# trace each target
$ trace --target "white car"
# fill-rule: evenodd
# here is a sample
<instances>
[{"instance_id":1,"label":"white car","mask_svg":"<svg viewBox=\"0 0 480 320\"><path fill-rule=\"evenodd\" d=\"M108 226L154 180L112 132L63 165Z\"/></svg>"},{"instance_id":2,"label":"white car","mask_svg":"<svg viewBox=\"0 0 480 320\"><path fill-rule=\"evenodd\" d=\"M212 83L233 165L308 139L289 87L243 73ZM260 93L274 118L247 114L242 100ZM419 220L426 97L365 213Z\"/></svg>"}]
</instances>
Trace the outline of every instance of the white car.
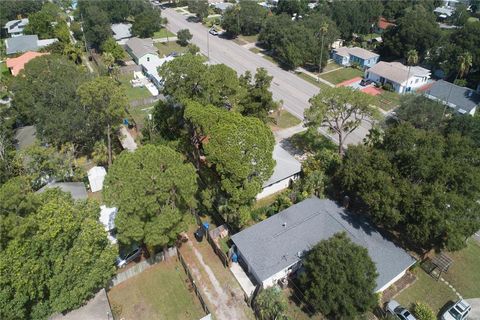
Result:
<instances>
[{"instance_id":1,"label":"white car","mask_svg":"<svg viewBox=\"0 0 480 320\"><path fill-rule=\"evenodd\" d=\"M393 300L389 301L386 307L386 311L391 314L398 319L403 320L416 320L416 319L410 312L410 311L400 305L397 301Z\"/></svg>"},{"instance_id":2,"label":"white car","mask_svg":"<svg viewBox=\"0 0 480 320\"><path fill-rule=\"evenodd\" d=\"M442 314L441 319L444 320L466 320L471 309L471 307L464 299L457 301L455 304Z\"/></svg>"}]
</instances>

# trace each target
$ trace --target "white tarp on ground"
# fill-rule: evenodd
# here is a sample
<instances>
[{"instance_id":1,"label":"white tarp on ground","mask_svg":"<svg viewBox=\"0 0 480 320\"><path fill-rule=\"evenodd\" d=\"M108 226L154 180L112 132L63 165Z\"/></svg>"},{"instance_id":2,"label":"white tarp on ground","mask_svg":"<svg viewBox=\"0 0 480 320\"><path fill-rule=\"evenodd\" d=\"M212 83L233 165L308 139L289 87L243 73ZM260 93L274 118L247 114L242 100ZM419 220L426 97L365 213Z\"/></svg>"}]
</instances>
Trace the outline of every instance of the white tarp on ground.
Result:
<instances>
[{"instance_id":1,"label":"white tarp on ground","mask_svg":"<svg viewBox=\"0 0 480 320\"><path fill-rule=\"evenodd\" d=\"M101 205L100 208L101 209L100 214L100 221L105 227L105 231L110 231L114 229L115 227L115 223L114 223L116 215L118 211L119 210L115 207L108 207L105 205Z\"/></svg>"},{"instance_id":2,"label":"white tarp on ground","mask_svg":"<svg viewBox=\"0 0 480 320\"><path fill-rule=\"evenodd\" d=\"M128 130L123 124L120 128L120 141L123 148L131 152L135 151L137 149L137 145L134 139Z\"/></svg>"},{"instance_id":3,"label":"white tarp on ground","mask_svg":"<svg viewBox=\"0 0 480 320\"><path fill-rule=\"evenodd\" d=\"M102 190L103 188L103 183L106 175L106 171L104 167L98 166L96 166L91 168L88 172L88 178L90 186L92 192L96 192Z\"/></svg>"}]
</instances>

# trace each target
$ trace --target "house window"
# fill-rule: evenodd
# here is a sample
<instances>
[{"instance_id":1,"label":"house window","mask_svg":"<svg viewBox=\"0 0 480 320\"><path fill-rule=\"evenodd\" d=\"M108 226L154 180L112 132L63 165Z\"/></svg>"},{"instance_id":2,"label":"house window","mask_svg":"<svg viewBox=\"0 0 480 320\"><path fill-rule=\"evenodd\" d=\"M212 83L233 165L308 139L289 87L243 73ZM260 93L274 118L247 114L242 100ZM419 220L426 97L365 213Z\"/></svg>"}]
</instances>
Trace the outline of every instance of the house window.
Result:
<instances>
[{"instance_id":1,"label":"house window","mask_svg":"<svg viewBox=\"0 0 480 320\"><path fill-rule=\"evenodd\" d=\"M150 57L147 57L147 62L151 61L150 60Z\"/></svg>"},{"instance_id":2,"label":"house window","mask_svg":"<svg viewBox=\"0 0 480 320\"><path fill-rule=\"evenodd\" d=\"M419 79L416 79L415 82L415 83L419 83L418 82Z\"/></svg>"}]
</instances>

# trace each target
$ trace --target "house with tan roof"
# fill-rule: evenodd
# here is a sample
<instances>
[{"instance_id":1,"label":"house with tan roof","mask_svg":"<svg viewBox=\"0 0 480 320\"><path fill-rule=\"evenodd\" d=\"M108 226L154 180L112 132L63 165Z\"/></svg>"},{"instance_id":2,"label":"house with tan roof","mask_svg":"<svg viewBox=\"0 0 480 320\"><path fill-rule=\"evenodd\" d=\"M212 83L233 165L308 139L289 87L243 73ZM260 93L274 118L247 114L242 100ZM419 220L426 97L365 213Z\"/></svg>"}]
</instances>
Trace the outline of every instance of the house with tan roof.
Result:
<instances>
[{"instance_id":1,"label":"house with tan roof","mask_svg":"<svg viewBox=\"0 0 480 320\"><path fill-rule=\"evenodd\" d=\"M395 92L400 93L412 92L426 84L429 80L431 76L431 71L427 69L417 66L408 67L398 62L386 62L382 61L373 66L365 71L365 78L383 86L383 85L390 84Z\"/></svg>"},{"instance_id":2,"label":"house with tan roof","mask_svg":"<svg viewBox=\"0 0 480 320\"><path fill-rule=\"evenodd\" d=\"M358 47L339 47L341 48L334 49L332 53L332 59L341 65L346 66L357 65L364 69L365 69L374 65L377 63L380 56L377 54L365 49Z\"/></svg>"},{"instance_id":3,"label":"house with tan roof","mask_svg":"<svg viewBox=\"0 0 480 320\"><path fill-rule=\"evenodd\" d=\"M37 57L45 55L47 55L50 53L42 53L31 51L29 51L15 58L7 58L6 63L7 67L9 68L10 72L13 76L17 76L27 63Z\"/></svg>"}]
</instances>

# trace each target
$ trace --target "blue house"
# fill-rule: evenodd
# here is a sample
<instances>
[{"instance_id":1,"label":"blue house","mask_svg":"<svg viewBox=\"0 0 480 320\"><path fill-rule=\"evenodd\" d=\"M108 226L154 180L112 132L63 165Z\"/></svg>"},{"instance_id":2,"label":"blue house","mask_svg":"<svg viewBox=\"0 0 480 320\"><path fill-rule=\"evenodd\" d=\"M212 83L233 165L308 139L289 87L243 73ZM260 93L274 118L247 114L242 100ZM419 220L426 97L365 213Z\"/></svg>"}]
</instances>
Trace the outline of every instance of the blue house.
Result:
<instances>
[{"instance_id":1,"label":"blue house","mask_svg":"<svg viewBox=\"0 0 480 320\"><path fill-rule=\"evenodd\" d=\"M378 62L379 56L378 54L372 52L359 47L339 47L341 48L334 49L332 55L332 59L337 63L341 65L346 66L357 65L364 69L370 68Z\"/></svg>"}]
</instances>

